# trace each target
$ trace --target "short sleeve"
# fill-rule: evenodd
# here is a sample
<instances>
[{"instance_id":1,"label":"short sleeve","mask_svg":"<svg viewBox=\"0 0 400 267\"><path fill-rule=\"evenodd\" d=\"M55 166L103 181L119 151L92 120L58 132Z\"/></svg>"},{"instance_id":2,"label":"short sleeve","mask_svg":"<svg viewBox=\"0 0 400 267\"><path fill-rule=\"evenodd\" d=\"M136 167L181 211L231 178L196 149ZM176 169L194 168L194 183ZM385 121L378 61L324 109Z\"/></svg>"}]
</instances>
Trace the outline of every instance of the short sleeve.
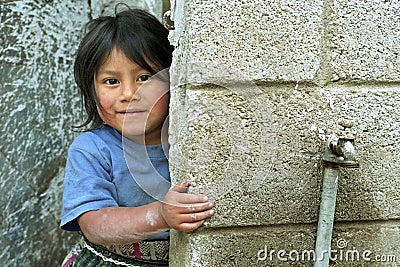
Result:
<instances>
[{"instance_id":1,"label":"short sleeve","mask_svg":"<svg viewBox=\"0 0 400 267\"><path fill-rule=\"evenodd\" d=\"M69 149L65 172L64 185L63 202L61 222L61 228L65 230L74 231L79 231L80 229L76 219L82 214L91 210L98 210L102 208L109 207L118 206L116 189L112 179L111 158L109 150L106 144L99 138L95 135L89 132L81 135L75 140Z\"/></svg>"}]
</instances>

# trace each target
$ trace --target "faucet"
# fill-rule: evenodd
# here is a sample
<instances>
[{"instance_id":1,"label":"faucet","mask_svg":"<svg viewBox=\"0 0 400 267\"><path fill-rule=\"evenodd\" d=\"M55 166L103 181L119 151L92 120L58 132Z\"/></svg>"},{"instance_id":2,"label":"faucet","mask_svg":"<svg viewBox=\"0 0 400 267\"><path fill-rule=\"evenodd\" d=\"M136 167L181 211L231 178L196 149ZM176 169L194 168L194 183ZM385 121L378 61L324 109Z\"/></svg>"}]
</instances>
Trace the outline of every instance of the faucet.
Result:
<instances>
[{"instance_id":1,"label":"faucet","mask_svg":"<svg viewBox=\"0 0 400 267\"><path fill-rule=\"evenodd\" d=\"M324 173L318 222L317 237L315 247L315 254L316 258L314 262L314 267L328 267L329 263L331 248L331 242L333 227L337 191L337 185L339 177L339 167L352 168L358 168L359 165L354 146L355 134L350 130L353 125L352 120L343 119L338 122L339 128L339 132L330 136L326 145L323 157L324 165Z\"/></svg>"},{"instance_id":2,"label":"faucet","mask_svg":"<svg viewBox=\"0 0 400 267\"><path fill-rule=\"evenodd\" d=\"M327 145L323 156L323 161L326 163L331 163L331 164L349 168L358 168L359 165L354 146L355 136L354 132L350 131L353 125L352 121L347 119L343 119L338 122L339 130L338 135L332 134L328 139Z\"/></svg>"}]
</instances>

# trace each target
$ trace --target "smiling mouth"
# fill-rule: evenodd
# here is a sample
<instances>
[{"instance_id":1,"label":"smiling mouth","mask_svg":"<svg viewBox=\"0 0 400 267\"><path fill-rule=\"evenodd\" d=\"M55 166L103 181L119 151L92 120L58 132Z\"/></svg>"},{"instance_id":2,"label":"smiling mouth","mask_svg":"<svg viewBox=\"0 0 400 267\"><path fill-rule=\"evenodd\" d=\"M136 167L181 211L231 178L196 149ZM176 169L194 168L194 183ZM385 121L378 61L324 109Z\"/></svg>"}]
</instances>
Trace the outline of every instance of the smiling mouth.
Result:
<instances>
[{"instance_id":1,"label":"smiling mouth","mask_svg":"<svg viewBox=\"0 0 400 267\"><path fill-rule=\"evenodd\" d=\"M133 116L142 114L146 111L142 110L126 110L128 111L119 112L125 116Z\"/></svg>"}]
</instances>

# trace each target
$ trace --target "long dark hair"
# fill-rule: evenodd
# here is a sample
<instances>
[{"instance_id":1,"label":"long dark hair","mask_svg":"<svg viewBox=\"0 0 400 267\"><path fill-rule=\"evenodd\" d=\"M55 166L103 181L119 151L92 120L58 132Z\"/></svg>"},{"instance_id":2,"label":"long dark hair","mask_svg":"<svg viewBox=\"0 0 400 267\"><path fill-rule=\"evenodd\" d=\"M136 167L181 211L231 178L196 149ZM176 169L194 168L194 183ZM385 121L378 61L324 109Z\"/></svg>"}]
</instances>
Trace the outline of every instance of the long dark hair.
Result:
<instances>
[{"instance_id":1,"label":"long dark hair","mask_svg":"<svg viewBox=\"0 0 400 267\"><path fill-rule=\"evenodd\" d=\"M97 108L98 101L95 90L94 81L94 76L100 66L108 57L113 49L119 49L129 58L138 65L154 74L162 70L170 67L172 59L173 46L170 45L168 38L168 31L154 16L143 10L129 8L119 12L114 16L105 16L94 19L87 23L86 28L86 33L79 46L75 60L74 69L75 81L80 89L84 107L87 115L85 121L80 125L74 127L79 128L88 126L89 130L97 128L101 126L103 122L98 113Z\"/></svg>"}]
</instances>

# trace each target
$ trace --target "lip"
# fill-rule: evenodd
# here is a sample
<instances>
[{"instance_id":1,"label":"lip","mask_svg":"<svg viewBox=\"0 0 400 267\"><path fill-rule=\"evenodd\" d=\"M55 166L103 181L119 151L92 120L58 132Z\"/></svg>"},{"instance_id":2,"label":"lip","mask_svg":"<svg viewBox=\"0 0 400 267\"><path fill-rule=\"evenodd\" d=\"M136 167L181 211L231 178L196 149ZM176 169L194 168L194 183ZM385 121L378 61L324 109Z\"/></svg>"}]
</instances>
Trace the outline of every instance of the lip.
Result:
<instances>
[{"instance_id":1,"label":"lip","mask_svg":"<svg viewBox=\"0 0 400 267\"><path fill-rule=\"evenodd\" d=\"M128 110L117 112L125 116L134 116L139 115L145 113L145 110L135 109L128 109Z\"/></svg>"}]
</instances>

